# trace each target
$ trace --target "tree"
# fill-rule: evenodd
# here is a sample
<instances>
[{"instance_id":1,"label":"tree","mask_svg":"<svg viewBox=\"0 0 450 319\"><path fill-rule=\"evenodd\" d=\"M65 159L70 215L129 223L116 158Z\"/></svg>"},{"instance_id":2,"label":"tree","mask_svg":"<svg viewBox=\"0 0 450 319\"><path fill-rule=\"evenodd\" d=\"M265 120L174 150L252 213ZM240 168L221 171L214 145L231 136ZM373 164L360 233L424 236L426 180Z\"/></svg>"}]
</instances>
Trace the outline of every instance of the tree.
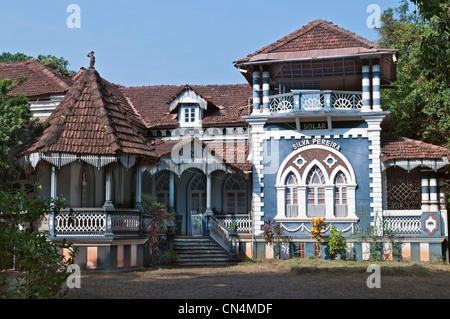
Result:
<instances>
[{"instance_id":1,"label":"tree","mask_svg":"<svg viewBox=\"0 0 450 319\"><path fill-rule=\"evenodd\" d=\"M41 54L39 54L37 59L45 66L58 72L70 78L72 78L76 73L77 72L68 70L69 62L65 59L63 57L57 58L56 56L50 55L45 56Z\"/></svg>"},{"instance_id":2,"label":"tree","mask_svg":"<svg viewBox=\"0 0 450 319\"><path fill-rule=\"evenodd\" d=\"M400 53L397 65L397 81L391 84L397 90L384 90L382 97L384 109L390 112L390 118L394 132L399 135L443 146L450 146L450 90L448 84L448 68L450 64L450 43L447 33L439 29L437 19L426 20L420 13L410 12L408 2L403 0L400 6L394 9L390 8L382 13L382 26L378 31L380 36L379 45L382 47L399 49ZM438 48L439 54L429 51L431 47ZM439 36L435 37L439 32L444 32ZM434 44L430 45L431 38Z\"/></svg>"},{"instance_id":3,"label":"tree","mask_svg":"<svg viewBox=\"0 0 450 319\"><path fill-rule=\"evenodd\" d=\"M18 52L14 54L12 54L8 52L3 52L0 56L0 62L15 62L24 61L28 60L32 58L31 56L27 56L26 54Z\"/></svg>"},{"instance_id":4,"label":"tree","mask_svg":"<svg viewBox=\"0 0 450 319\"><path fill-rule=\"evenodd\" d=\"M0 80L0 184L10 186L17 178L21 171L16 155L23 151L26 146L33 141L33 139L41 133L47 124L39 124L36 119L32 119L32 114L28 100L25 95L21 94L13 96L7 95L11 90L22 83L27 78L21 78L14 84L10 79Z\"/></svg>"}]
</instances>

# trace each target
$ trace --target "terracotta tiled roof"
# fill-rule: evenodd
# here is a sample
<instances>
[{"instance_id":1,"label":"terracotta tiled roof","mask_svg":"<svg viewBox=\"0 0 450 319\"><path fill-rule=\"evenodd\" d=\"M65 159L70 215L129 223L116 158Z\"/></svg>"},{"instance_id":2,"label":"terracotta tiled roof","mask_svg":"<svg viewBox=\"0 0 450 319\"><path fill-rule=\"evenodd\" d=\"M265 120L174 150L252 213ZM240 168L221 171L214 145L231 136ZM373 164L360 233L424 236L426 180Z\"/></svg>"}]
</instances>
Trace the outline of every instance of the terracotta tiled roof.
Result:
<instances>
[{"instance_id":1,"label":"terracotta tiled roof","mask_svg":"<svg viewBox=\"0 0 450 319\"><path fill-rule=\"evenodd\" d=\"M21 62L0 63L0 79L4 79L8 78L14 81L22 77L26 76L27 80L23 83L8 93L12 95L20 94L24 94L28 97L35 97L53 94L65 94L70 88L73 83L72 79L66 77L57 72L50 69L41 64L39 61L33 58L29 60Z\"/></svg>"},{"instance_id":2,"label":"terracotta tiled roof","mask_svg":"<svg viewBox=\"0 0 450 319\"><path fill-rule=\"evenodd\" d=\"M26 153L39 151L44 152L56 152L77 154L115 155L120 153L127 154L132 154L140 156L155 157L154 153L145 138L138 132L136 126L132 124L140 121L134 118L134 113L121 92L116 86L101 78L95 69L89 69L84 71L49 118L50 125L39 139Z\"/></svg>"},{"instance_id":3,"label":"terracotta tiled roof","mask_svg":"<svg viewBox=\"0 0 450 319\"><path fill-rule=\"evenodd\" d=\"M277 41L249 55L245 58L236 61L233 63L240 63L252 61L257 61L279 59L302 58L308 58L330 56L350 54L375 51L380 50L389 50L378 48L376 44L354 33L325 20L317 19Z\"/></svg>"},{"instance_id":4,"label":"terracotta tiled roof","mask_svg":"<svg viewBox=\"0 0 450 319\"><path fill-rule=\"evenodd\" d=\"M248 100L252 95L252 89L250 85L246 84L236 84L234 85L189 85L190 88L205 99L208 103L208 107L203 117L202 124L203 127L213 126L238 125L246 125L246 121L240 117L248 114ZM186 86L178 85L161 85L159 86L131 87L121 87L120 89L128 99L131 106L135 108L137 112L142 118L148 128L174 128L178 126L178 120L176 112L170 113L169 106L170 102L176 97L183 92Z\"/></svg>"},{"instance_id":5,"label":"terracotta tiled roof","mask_svg":"<svg viewBox=\"0 0 450 319\"><path fill-rule=\"evenodd\" d=\"M443 147L438 146L407 138L398 136L385 132L381 133L381 160L385 162L393 160L420 159L441 159L444 157L450 158L450 150Z\"/></svg>"}]
</instances>

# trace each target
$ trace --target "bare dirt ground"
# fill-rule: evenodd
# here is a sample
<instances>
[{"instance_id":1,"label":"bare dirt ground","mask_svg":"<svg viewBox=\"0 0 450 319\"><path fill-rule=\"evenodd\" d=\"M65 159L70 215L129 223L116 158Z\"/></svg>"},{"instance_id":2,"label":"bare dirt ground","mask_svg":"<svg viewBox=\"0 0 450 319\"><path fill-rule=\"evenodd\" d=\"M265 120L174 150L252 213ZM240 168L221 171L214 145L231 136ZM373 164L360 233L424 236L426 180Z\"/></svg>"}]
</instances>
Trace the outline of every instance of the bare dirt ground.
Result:
<instances>
[{"instance_id":1,"label":"bare dirt ground","mask_svg":"<svg viewBox=\"0 0 450 319\"><path fill-rule=\"evenodd\" d=\"M385 262L379 263L381 271L381 288L368 288L367 283L368 278L372 273L366 272L370 262L336 261L327 261L315 259L291 259L293 260L273 261L244 262L236 266L192 268L162 267L140 271L115 273L86 273L81 276L81 289L69 291L67 298L72 299L248 299L313 299L317 298L338 299L413 299L417 298L434 299L447 299L450 295L450 264L420 264L400 262Z\"/></svg>"}]
</instances>

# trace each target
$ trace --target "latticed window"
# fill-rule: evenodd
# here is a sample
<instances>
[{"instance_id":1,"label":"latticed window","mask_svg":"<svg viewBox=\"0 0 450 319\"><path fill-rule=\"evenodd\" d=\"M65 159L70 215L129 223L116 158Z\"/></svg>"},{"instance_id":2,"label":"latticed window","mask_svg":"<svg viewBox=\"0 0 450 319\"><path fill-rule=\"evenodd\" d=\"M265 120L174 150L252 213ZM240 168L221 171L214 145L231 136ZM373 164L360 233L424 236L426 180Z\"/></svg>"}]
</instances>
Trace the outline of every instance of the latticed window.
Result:
<instances>
[{"instance_id":1,"label":"latticed window","mask_svg":"<svg viewBox=\"0 0 450 319\"><path fill-rule=\"evenodd\" d=\"M298 195L297 184L298 186L297 180L294 174L290 172L286 179L286 217L297 217L298 215Z\"/></svg>"},{"instance_id":2,"label":"latticed window","mask_svg":"<svg viewBox=\"0 0 450 319\"><path fill-rule=\"evenodd\" d=\"M396 210L421 209L421 181L420 172L414 171L408 172L398 167L394 168L390 168L386 171L387 179L386 187L387 199L387 209Z\"/></svg>"},{"instance_id":3,"label":"latticed window","mask_svg":"<svg viewBox=\"0 0 450 319\"><path fill-rule=\"evenodd\" d=\"M347 179L345 175L340 171L336 176L334 181L335 187L335 216L338 217L343 217L347 216Z\"/></svg>"},{"instance_id":4,"label":"latticed window","mask_svg":"<svg viewBox=\"0 0 450 319\"><path fill-rule=\"evenodd\" d=\"M313 217L321 217L325 216L325 190L324 186L325 182L324 175L318 166L314 166L309 173L307 177L308 205L307 209L308 211L308 216Z\"/></svg>"}]
</instances>

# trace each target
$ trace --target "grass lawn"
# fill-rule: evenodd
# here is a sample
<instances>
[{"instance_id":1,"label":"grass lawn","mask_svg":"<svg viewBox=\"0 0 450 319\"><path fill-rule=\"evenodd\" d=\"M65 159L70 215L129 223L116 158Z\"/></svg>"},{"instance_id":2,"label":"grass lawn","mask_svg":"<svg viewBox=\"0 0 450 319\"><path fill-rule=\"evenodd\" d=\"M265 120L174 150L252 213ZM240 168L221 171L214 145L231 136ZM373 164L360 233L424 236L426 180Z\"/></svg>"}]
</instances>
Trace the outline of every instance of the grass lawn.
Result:
<instances>
[{"instance_id":1,"label":"grass lawn","mask_svg":"<svg viewBox=\"0 0 450 319\"><path fill-rule=\"evenodd\" d=\"M138 299L249 299L308 299L315 298L348 299L394 298L409 299L421 298L432 299L447 299L450 294L450 264L439 264L396 262L377 262L381 269L380 288L368 288L367 281L372 272L367 272L367 267L373 262L339 261L328 261L315 259L303 259L252 261L243 262L235 266L221 267L203 267L193 268L161 267L140 271L106 273L98 272L82 273L81 287L78 291L72 290L66 295L70 299L125 299L129 298Z\"/></svg>"}]
</instances>

